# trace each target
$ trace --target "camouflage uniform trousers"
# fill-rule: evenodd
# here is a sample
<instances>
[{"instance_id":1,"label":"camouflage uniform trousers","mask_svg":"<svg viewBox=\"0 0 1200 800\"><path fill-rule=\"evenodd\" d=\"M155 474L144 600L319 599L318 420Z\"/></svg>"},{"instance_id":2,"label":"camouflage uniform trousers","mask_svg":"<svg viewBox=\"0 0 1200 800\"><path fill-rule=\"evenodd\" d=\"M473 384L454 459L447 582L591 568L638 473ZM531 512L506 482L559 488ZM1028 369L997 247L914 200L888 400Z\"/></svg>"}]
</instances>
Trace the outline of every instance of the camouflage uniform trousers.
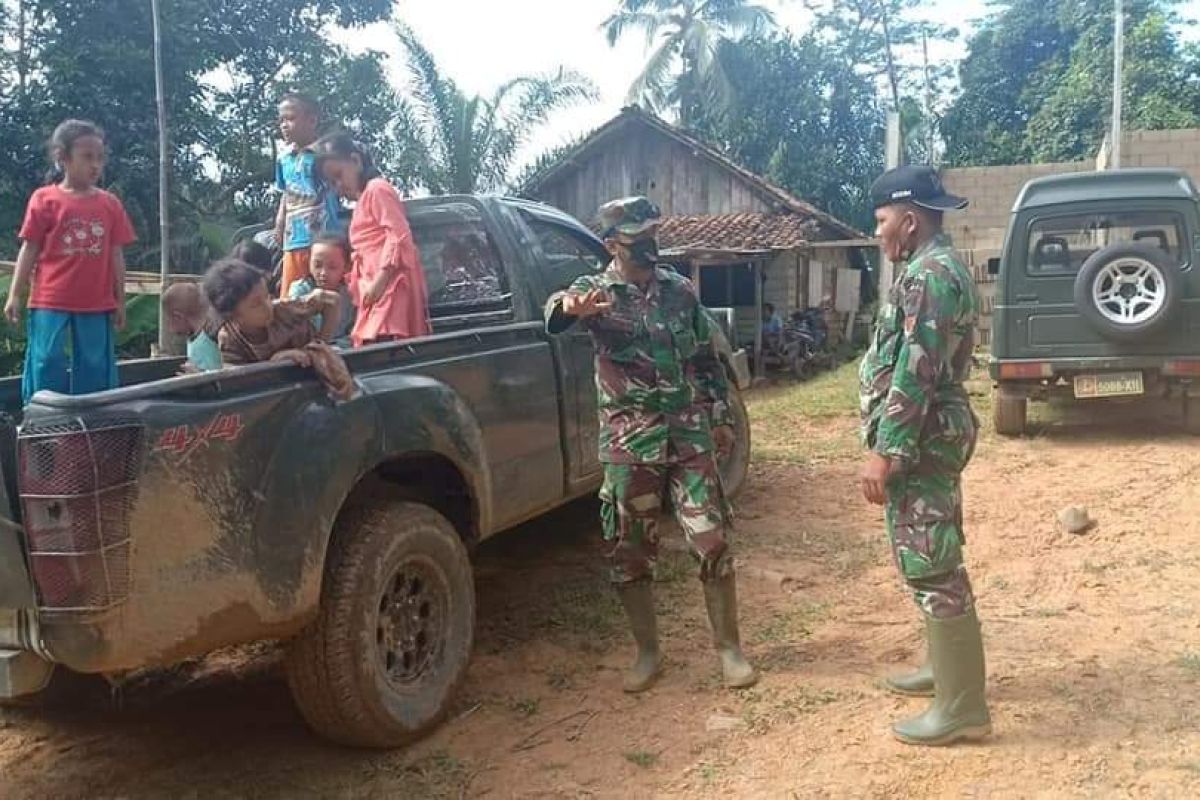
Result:
<instances>
[{"instance_id":1,"label":"camouflage uniform trousers","mask_svg":"<svg viewBox=\"0 0 1200 800\"><path fill-rule=\"evenodd\" d=\"M605 464L604 486L600 489L602 530L608 557L611 563L611 580L617 584L652 579L657 555L658 522L665 491L669 494L675 518L699 564L701 580L711 580L732 573L732 560L729 553L730 510L722 489L718 469L712 453L705 451L674 463L660 464Z\"/></svg>"},{"instance_id":2,"label":"camouflage uniform trousers","mask_svg":"<svg viewBox=\"0 0 1200 800\"><path fill-rule=\"evenodd\" d=\"M974 609L974 599L962 552L964 544L961 475L974 453L978 424L970 408L936 409L938 429L922 438L919 460L910 468L891 477L887 485L885 521L897 568L925 614L939 619L960 616Z\"/></svg>"}]
</instances>

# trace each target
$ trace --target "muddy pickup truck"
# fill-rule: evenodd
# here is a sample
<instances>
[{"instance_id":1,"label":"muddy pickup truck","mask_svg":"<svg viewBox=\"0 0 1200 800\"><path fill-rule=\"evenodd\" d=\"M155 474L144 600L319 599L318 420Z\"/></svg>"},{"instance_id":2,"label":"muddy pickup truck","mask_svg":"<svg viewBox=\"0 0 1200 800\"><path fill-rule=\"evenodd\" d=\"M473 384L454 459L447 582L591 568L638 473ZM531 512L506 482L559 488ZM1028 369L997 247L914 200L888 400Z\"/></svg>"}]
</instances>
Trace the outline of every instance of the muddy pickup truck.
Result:
<instances>
[{"instance_id":1,"label":"muddy pickup truck","mask_svg":"<svg viewBox=\"0 0 1200 800\"><path fill-rule=\"evenodd\" d=\"M360 391L351 402L333 403L310 371L274 363L176 378L177 358L124 363L121 388L80 397L40 392L22 414L18 378L0 384L0 702L51 690L53 671L101 674L115 681L135 671L178 663L221 647L261 640L286 641L286 676L298 707L315 732L345 744L375 747L399 746L436 726L465 672L472 648L475 608L469 551L478 541L596 489L600 476L591 343L584 333L547 337L540 312L548 295L607 262L602 244L580 222L544 205L500 198L446 197L412 201L409 217L429 279L433 336L348 352L345 357ZM728 489L735 493L745 475L750 443L745 411L735 387L731 400L739 423L737 446L720 464ZM715 348L736 388L748 385L745 353L732 352L723 336Z\"/></svg>"}]
</instances>

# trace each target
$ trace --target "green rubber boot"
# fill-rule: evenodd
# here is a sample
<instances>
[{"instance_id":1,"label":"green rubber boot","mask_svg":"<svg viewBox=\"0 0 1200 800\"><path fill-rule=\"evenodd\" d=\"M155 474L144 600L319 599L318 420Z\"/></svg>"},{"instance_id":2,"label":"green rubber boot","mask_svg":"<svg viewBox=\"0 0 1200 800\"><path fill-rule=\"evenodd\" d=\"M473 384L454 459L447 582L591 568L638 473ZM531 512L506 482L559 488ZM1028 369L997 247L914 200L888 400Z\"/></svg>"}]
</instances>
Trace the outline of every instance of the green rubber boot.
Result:
<instances>
[{"instance_id":1,"label":"green rubber boot","mask_svg":"<svg viewBox=\"0 0 1200 800\"><path fill-rule=\"evenodd\" d=\"M652 687L662 672L663 660L658 644L655 608L652 584L647 580L619 586L618 592L627 615L637 647L636 661L626 672L623 683L624 691L630 693L642 692Z\"/></svg>"},{"instance_id":2,"label":"green rubber boot","mask_svg":"<svg viewBox=\"0 0 1200 800\"><path fill-rule=\"evenodd\" d=\"M741 650L737 614L736 579L731 573L725 576L704 582L705 601L714 637L714 643L720 657L725 685L730 688L746 688L754 685L758 679L758 674L746 660Z\"/></svg>"},{"instance_id":3,"label":"green rubber boot","mask_svg":"<svg viewBox=\"0 0 1200 800\"><path fill-rule=\"evenodd\" d=\"M934 683L932 666L927 652L923 664L914 671L884 677L884 686L894 694L905 696L934 697Z\"/></svg>"},{"instance_id":4,"label":"green rubber boot","mask_svg":"<svg viewBox=\"0 0 1200 800\"><path fill-rule=\"evenodd\" d=\"M900 741L910 744L933 746L950 745L957 741L981 738L991 733L991 720L985 697L985 662L980 626L976 615L973 611L961 616L945 619L927 618L927 624L930 662L933 669L935 693L933 702L923 714L893 724L893 733Z\"/></svg>"}]
</instances>

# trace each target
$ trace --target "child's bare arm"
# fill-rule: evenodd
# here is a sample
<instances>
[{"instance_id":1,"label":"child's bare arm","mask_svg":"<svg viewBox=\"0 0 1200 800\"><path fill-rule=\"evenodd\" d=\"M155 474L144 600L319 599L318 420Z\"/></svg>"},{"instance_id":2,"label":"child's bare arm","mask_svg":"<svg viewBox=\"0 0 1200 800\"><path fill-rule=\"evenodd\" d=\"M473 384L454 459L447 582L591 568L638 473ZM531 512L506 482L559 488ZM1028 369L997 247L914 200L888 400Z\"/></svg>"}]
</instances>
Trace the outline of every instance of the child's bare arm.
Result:
<instances>
[{"instance_id":1,"label":"child's bare arm","mask_svg":"<svg viewBox=\"0 0 1200 800\"><path fill-rule=\"evenodd\" d=\"M285 349L277 352L271 356L270 360L274 362L279 361L290 361L298 366L307 367L311 367L311 358L308 353L300 349Z\"/></svg>"},{"instance_id":2,"label":"child's bare arm","mask_svg":"<svg viewBox=\"0 0 1200 800\"><path fill-rule=\"evenodd\" d=\"M24 241L19 252L14 273L4 311L6 319L13 325L19 324L23 298L27 294L32 274L40 249L38 245L29 241Z\"/></svg>"},{"instance_id":3,"label":"child's bare arm","mask_svg":"<svg viewBox=\"0 0 1200 800\"><path fill-rule=\"evenodd\" d=\"M284 240L286 221L286 193L281 194L275 222L275 227L276 247L280 249L284 247Z\"/></svg>"}]
</instances>

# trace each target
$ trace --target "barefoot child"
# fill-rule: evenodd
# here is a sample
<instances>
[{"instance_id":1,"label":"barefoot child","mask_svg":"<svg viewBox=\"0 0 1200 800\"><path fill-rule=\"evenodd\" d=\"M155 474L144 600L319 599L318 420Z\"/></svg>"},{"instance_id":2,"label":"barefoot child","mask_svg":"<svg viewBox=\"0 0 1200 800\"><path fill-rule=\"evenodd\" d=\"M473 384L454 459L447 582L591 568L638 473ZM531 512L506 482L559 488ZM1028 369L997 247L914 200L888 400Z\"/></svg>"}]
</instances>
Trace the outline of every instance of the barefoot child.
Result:
<instances>
[{"instance_id":1,"label":"barefoot child","mask_svg":"<svg viewBox=\"0 0 1200 800\"><path fill-rule=\"evenodd\" d=\"M334 192L328 190L317 171L312 146L316 140L321 110L316 101L307 95L291 93L284 96L279 105L279 122L281 134L288 147L278 158L276 169L276 186L282 193L276 220L276 242L284 252L279 297L288 298L291 284L306 277L310 270L310 253L314 235L320 230L338 225L338 200Z\"/></svg>"},{"instance_id":2,"label":"barefoot child","mask_svg":"<svg viewBox=\"0 0 1200 800\"><path fill-rule=\"evenodd\" d=\"M20 324L21 298L33 283L28 302L28 338L22 386L24 403L42 389L78 395L117 387L118 382L113 331L125 328L125 262L122 248L135 240L134 230L119 198L97 187L106 159L104 135L99 127L87 121L67 120L56 127L49 144L51 157L62 179L35 191L29 201L20 234L22 243L4 314L12 325Z\"/></svg>"},{"instance_id":3,"label":"barefoot child","mask_svg":"<svg viewBox=\"0 0 1200 800\"><path fill-rule=\"evenodd\" d=\"M199 286L194 283L176 283L169 287L162 297L163 313L166 325L171 334L187 336L187 362L184 367L184 372L204 372L222 369L222 360L217 341L217 325Z\"/></svg>"},{"instance_id":4,"label":"barefoot child","mask_svg":"<svg viewBox=\"0 0 1200 800\"><path fill-rule=\"evenodd\" d=\"M377 342L415 337L430 334L425 276L400 198L395 188L380 175L365 147L344 133L322 138L314 147L322 176L342 197L357 201L349 228L349 238L353 253L348 289L359 311L350 337L356 347Z\"/></svg>"},{"instance_id":5,"label":"barefoot child","mask_svg":"<svg viewBox=\"0 0 1200 800\"><path fill-rule=\"evenodd\" d=\"M304 299L317 289L335 292L338 296L338 320L332 330L332 342L339 346L349 346L349 336L355 321L355 310L345 280L350 260L349 243L344 235L334 232L322 232L315 237L311 253L311 274L303 279L292 284L289 299L296 300ZM323 315L319 314L312 318L312 324L320 330L323 323Z\"/></svg>"}]
</instances>

